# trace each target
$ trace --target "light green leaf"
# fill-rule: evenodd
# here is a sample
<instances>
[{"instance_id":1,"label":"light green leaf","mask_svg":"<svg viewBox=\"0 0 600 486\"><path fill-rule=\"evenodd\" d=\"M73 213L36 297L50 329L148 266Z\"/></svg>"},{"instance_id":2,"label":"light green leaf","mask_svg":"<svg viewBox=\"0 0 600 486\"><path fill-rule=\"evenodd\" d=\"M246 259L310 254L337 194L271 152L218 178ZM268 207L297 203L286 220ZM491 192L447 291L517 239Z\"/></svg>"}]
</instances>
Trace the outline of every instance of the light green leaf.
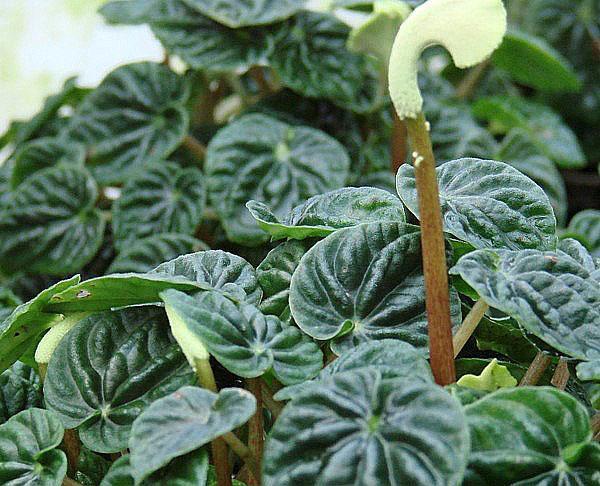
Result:
<instances>
[{"instance_id":1,"label":"light green leaf","mask_svg":"<svg viewBox=\"0 0 600 486\"><path fill-rule=\"evenodd\" d=\"M190 236L184 234L170 233L162 233L146 237L136 241L121 250L109 267L106 273L125 273L130 272L141 273L145 273L153 269L159 264L173 259L181 255L190 253L193 251L209 249L207 245L199 240Z\"/></svg>"},{"instance_id":2,"label":"light green leaf","mask_svg":"<svg viewBox=\"0 0 600 486\"><path fill-rule=\"evenodd\" d=\"M270 210L267 206L256 201L251 201L246 204L247 208L263 230L271 234L272 240L288 238L300 240L311 237L324 237L338 229L364 223L383 221L405 222L404 208L400 200L388 192L381 189L366 187L354 188L348 187L314 196L301 205L296 206L281 222Z\"/></svg>"},{"instance_id":3,"label":"light green leaf","mask_svg":"<svg viewBox=\"0 0 600 486\"><path fill-rule=\"evenodd\" d=\"M37 345L35 351L34 358L37 365L47 365L57 346L67 333L80 321L87 317L90 313L85 312L68 314L63 320L56 323L41 339Z\"/></svg>"},{"instance_id":4,"label":"light green leaf","mask_svg":"<svg viewBox=\"0 0 600 486\"><path fill-rule=\"evenodd\" d=\"M24 270L55 275L67 275L78 271L93 258L101 245L104 232L105 222L99 210L94 208L98 193L97 186L89 174L82 168L62 166L45 169L35 173L19 186L18 190L4 211L0 210L0 266L3 271L10 273Z\"/></svg>"},{"instance_id":5,"label":"light green leaf","mask_svg":"<svg viewBox=\"0 0 600 486\"><path fill-rule=\"evenodd\" d=\"M195 378L178 346L170 335L164 311L154 306L94 314L78 323L59 344L50 360L44 385L46 406L57 414L66 428L77 428L82 443L92 451L107 453L117 452L127 448L131 425L136 417L154 401L185 385L194 383Z\"/></svg>"},{"instance_id":6,"label":"light green leaf","mask_svg":"<svg viewBox=\"0 0 600 486\"><path fill-rule=\"evenodd\" d=\"M176 316L179 324L184 326L223 366L236 375L248 378L258 377L272 369L276 378L284 384L294 384L314 377L322 367L323 357L318 345L293 326L282 323L276 316L264 316L258 308L250 304L234 302L219 292L205 292L190 296L178 291L170 290L161 294L171 320Z\"/></svg>"},{"instance_id":7,"label":"light green leaf","mask_svg":"<svg viewBox=\"0 0 600 486\"><path fill-rule=\"evenodd\" d=\"M361 113L371 111L380 101L382 93L378 71L366 56L349 52L345 46L350 31L349 27L331 15L307 11L298 14L280 26L274 34L274 49L270 57L271 63L284 85L304 96L312 98L325 98L340 106Z\"/></svg>"},{"instance_id":8,"label":"light green leaf","mask_svg":"<svg viewBox=\"0 0 600 486\"><path fill-rule=\"evenodd\" d=\"M235 29L242 27L270 24L283 20L293 15L305 7L306 0L252 0L241 2L238 0L183 0L189 6L219 23Z\"/></svg>"},{"instance_id":9,"label":"light green leaf","mask_svg":"<svg viewBox=\"0 0 600 486\"><path fill-rule=\"evenodd\" d=\"M16 153L14 157L14 166L11 179L11 185L14 190L28 177L40 170L50 167L65 164L83 167L85 159L85 146L71 143L66 143L57 138L47 137L43 138L37 139L22 145Z\"/></svg>"},{"instance_id":10,"label":"light green leaf","mask_svg":"<svg viewBox=\"0 0 600 486\"><path fill-rule=\"evenodd\" d=\"M345 149L336 141L324 133L312 128L293 126L263 115L251 114L239 118L220 131L210 142L205 160L210 200L220 217L229 239L242 245L255 246L267 240L266 236L258 227L245 206L248 200L255 199L268 205L277 217L284 217L297 205L308 198L343 186L348 176L350 161Z\"/></svg>"},{"instance_id":11,"label":"light green leaf","mask_svg":"<svg viewBox=\"0 0 600 486\"><path fill-rule=\"evenodd\" d=\"M378 484L382 486L401 484L455 486L461 483L469 448L469 437L460 404L442 389L432 384L418 383L401 380L382 380L381 374L373 369L360 369L335 375L330 381L315 387L286 406L270 433L266 443L263 467L263 485L268 486L293 486L301 484Z\"/></svg>"},{"instance_id":12,"label":"light green leaf","mask_svg":"<svg viewBox=\"0 0 600 486\"><path fill-rule=\"evenodd\" d=\"M234 388L224 388L217 394L201 388L187 386L155 402L134 421L130 442L132 475L138 483L173 460L202 447L214 439L241 426L256 412L256 400L252 394L242 389Z\"/></svg>"},{"instance_id":13,"label":"light green leaf","mask_svg":"<svg viewBox=\"0 0 600 486\"><path fill-rule=\"evenodd\" d=\"M519 387L495 392L465 407L471 438L471 453L465 485L493 484L498 486L520 484L527 485L558 484L568 486L597 484L600 479L600 445L591 441L590 421L585 407L569 394L551 387Z\"/></svg>"},{"instance_id":14,"label":"light green leaf","mask_svg":"<svg viewBox=\"0 0 600 486\"><path fill-rule=\"evenodd\" d=\"M0 425L8 420L13 416L22 411L28 409L41 406L42 400L42 396L40 379L36 371L32 368L17 361L7 370L0 374Z\"/></svg>"},{"instance_id":15,"label":"light green leaf","mask_svg":"<svg viewBox=\"0 0 600 486\"><path fill-rule=\"evenodd\" d=\"M60 485L66 474L67 468L67 459L65 453L57 449L63 438L63 428L57 417L50 412L37 408L33 408L19 413L0 426L0 483L7 485L19 485L54 486Z\"/></svg>"},{"instance_id":16,"label":"light green leaf","mask_svg":"<svg viewBox=\"0 0 600 486\"><path fill-rule=\"evenodd\" d=\"M209 463L208 453L204 450L199 450L184 456L178 457L172 461L166 466L160 469L139 483L139 486L203 486L207 484L209 468ZM135 481L132 472L130 461L132 455L127 455L114 462L109 471L100 484L100 486L135 486Z\"/></svg>"},{"instance_id":17,"label":"light green leaf","mask_svg":"<svg viewBox=\"0 0 600 486\"><path fill-rule=\"evenodd\" d=\"M124 181L147 165L167 157L181 142L188 129L188 116L185 106L189 96L189 86L184 79L171 71L164 65L146 62L122 66L111 72L77 109L63 135L66 140L82 142L86 146L89 164L94 175L101 184L119 183Z\"/></svg>"},{"instance_id":18,"label":"light green leaf","mask_svg":"<svg viewBox=\"0 0 600 486\"><path fill-rule=\"evenodd\" d=\"M576 72L570 62L554 49L542 38L531 35L513 28L507 32L500 47L494 52L491 58L492 63L497 67L507 71L514 80L520 83L537 89L543 92L571 92L578 91L581 85Z\"/></svg>"},{"instance_id":19,"label":"light green leaf","mask_svg":"<svg viewBox=\"0 0 600 486\"><path fill-rule=\"evenodd\" d=\"M584 154L574 133L552 109L544 105L518 97L489 97L480 99L473 104L473 111L476 116L491 122L493 128L502 133L506 133L512 128L520 128L526 132L530 139L542 153L551 159L561 168L584 168L587 164Z\"/></svg>"},{"instance_id":20,"label":"light green leaf","mask_svg":"<svg viewBox=\"0 0 600 486\"><path fill-rule=\"evenodd\" d=\"M285 387L274 395L275 400L288 400L297 398L301 394L331 379L334 375L346 371L368 368L372 368L380 372L383 380L401 378L405 380L409 380L427 383L434 383L430 366L423 352L404 342L391 339L383 339L385 340L365 342L343 354L323 369L315 379L298 384Z\"/></svg>"},{"instance_id":21,"label":"light green leaf","mask_svg":"<svg viewBox=\"0 0 600 486\"><path fill-rule=\"evenodd\" d=\"M364 341L391 338L408 342L419 348L426 348L428 343L424 285L419 228L401 223L369 223L337 231L315 245L304 255L292 277L289 302L293 318L300 328L315 339L332 341L332 350L338 354ZM461 320L460 303L457 292L451 289L451 312L453 323L457 326Z\"/></svg>"},{"instance_id":22,"label":"light green leaf","mask_svg":"<svg viewBox=\"0 0 600 486\"><path fill-rule=\"evenodd\" d=\"M515 251L499 250L478 250L462 257L450 273L460 275L487 303L514 318L523 328L554 348L569 356L583 360L600 359L600 283L590 277L590 272L562 251L557 252L530 250Z\"/></svg>"},{"instance_id":23,"label":"light green leaf","mask_svg":"<svg viewBox=\"0 0 600 486\"><path fill-rule=\"evenodd\" d=\"M569 233L576 235L581 238L583 242L593 256L600 257L600 210L595 210L589 209L577 213L571 220L567 229Z\"/></svg>"},{"instance_id":24,"label":"light green leaf","mask_svg":"<svg viewBox=\"0 0 600 486\"><path fill-rule=\"evenodd\" d=\"M517 381L506 367L499 364L497 359L494 358L484 369L479 375L474 375L470 374L464 375L458 380L457 385L477 390L492 392L500 388L513 387L517 386Z\"/></svg>"},{"instance_id":25,"label":"light green leaf","mask_svg":"<svg viewBox=\"0 0 600 486\"><path fill-rule=\"evenodd\" d=\"M469 243L478 249L487 247L516 249L527 248L550 249L556 246L556 220L548 198L541 188L528 178L512 167L501 162L477 159L460 159L445 163L436 169L445 231ZM405 163L397 173L397 190L403 202L415 215L419 215L415 173L414 168Z\"/></svg>"},{"instance_id":26,"label":"light green leaf","mask_svg":"<svg viewBox=\"0 0 600 486\"><path fill-rule=\"evenodd\" d=\"M179 233L192 236L202 218L206 197L202 172L195 168L180 168L177 164L170 162L159 162L127 182L123 189L120 198L113 204L113 232L117 248L126 248L134 241L161 233Z\"/></svg>"}]
</instances>

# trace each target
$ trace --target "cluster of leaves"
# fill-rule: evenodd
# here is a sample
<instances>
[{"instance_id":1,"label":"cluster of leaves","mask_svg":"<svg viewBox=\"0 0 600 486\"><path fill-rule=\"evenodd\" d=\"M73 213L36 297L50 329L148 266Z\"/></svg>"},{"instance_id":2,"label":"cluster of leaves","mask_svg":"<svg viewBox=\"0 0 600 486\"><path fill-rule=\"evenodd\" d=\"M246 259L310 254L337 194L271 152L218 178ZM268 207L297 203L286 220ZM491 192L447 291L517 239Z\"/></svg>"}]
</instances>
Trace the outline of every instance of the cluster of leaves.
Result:
<instances>
[{"instance_id":1,"label":"cluster of leaves","mask_svg":"<svg viewBox=\"0 0 600 486\"><path fill-rule=\"evenodd\" d=\"M600 449L590 417L600 405L600 211L589 209L568 220L567 195L559 169L585 168L596 155L588 133L598 122L597 9L589 0L512 0L509 5L511 29L488 63L466 74L456 71L442 51L426 52L421 80L434 148L451 280L451 316L455 329L478 299L491 306L457 363L459 382L444 389L435 384L429 367L427 321L415 170L403 163L394 178L389 140L397 134L377 52L385 35L419 2L348 0L310 2L287 0L121 0L107 3L100 11L111 24L147 24L169 53L165 63L137 63L116 68L93 90L80 89L72 79L30 121L13 123L0 142L13 150L0 169L0 483L59 485L67 475L85 485L217 484L218 454L208 446L226 439L249 444L253 457L240 452L230 471L245 483L273 485L324 484L600 484ZM548 386L515 387L535 355L550 355L552 369L567 363L572 373L565 390ZM220 391L206 389L206 364L211 362ZM174 56L186 67L174 72ZM74 436L82 443L73 459ZM394 4L395 17L383 3Z\"/></svg>"}]
</instances>

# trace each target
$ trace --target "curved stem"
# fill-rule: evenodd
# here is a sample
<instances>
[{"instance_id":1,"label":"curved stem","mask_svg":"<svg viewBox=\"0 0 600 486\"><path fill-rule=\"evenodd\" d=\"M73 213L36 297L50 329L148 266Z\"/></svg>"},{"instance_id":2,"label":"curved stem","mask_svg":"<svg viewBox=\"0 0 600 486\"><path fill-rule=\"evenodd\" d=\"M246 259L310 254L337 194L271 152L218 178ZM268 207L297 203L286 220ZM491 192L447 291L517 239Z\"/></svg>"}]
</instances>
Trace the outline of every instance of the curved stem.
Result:
<instances>
[{"instance_id":1,"label":"curved stem","mask_svg":"<svg viewBox=\"0 0 600 486\"><path fill-rule=\"evenodd\" d=\"M454 357L456 358L479 324L485 313L489 308L488 304L480 298L475 304L465 318L453 338Z\"/></svg>"},{"instance_id":2,"label":"curved stem","mask_svg":"<svg viewBox=\"0 0 600 486\"><path fill-rule=\"evenodd\" d=\"M229 432L220 437L229 445L229 446L246 464L254 477L260 478L260 467L256 459L250 450L236 435L231 432Z\"/></svg>"}]
</instances>

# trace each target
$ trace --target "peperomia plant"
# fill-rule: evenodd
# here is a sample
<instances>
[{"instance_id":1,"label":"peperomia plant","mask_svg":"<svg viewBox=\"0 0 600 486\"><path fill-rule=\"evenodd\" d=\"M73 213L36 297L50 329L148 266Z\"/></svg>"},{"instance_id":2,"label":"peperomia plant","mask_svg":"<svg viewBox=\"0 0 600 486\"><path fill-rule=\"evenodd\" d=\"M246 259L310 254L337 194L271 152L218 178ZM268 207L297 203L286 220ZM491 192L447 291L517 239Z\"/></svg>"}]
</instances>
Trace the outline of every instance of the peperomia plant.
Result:
<instances>
[{"instance_id":1,"label":"peperomia plant","mask_svg":"<svg viewBox=\"0 0 600 486\"><path fill-rule=\"evenodd\" d=\"M120 0L107 2L99 11L110 24L146 24L165 48L164 63L140 62L115 68L95 89L82 89L73 78L31 120L14 122L0 140L9 157L0 167L0 484L73 486L204 485L600 485L600 214L597 207L576 205L563 177L577 169L592 179L597 151L587 132L597 120L597 64L591 64L599 44L597 4L587 0L489 0Z\"/></svg>"}]
</instances>

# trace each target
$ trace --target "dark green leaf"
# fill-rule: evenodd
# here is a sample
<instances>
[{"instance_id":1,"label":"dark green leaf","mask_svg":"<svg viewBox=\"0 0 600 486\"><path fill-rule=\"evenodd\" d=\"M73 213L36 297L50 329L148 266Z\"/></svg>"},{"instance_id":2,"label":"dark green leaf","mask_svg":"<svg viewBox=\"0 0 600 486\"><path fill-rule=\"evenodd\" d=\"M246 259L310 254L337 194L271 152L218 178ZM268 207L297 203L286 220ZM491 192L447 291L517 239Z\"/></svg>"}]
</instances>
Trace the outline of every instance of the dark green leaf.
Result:
<instances>
[{"instance_id":1,"label":"dark green leaf","mask_svg":"<svg viewBox=\"0 0 600 486\"><path fill-rule=\"evenodd\" d=\"M102 242L105 223L101 213L94 207L98 193L95 182L83 168L62 166L42 170L31 176L19 186L18 190L4 211L0 210L0 266L5 271L11 273L24 270L61 276L79 271L97 252Z\"/></svg>"},{"instance_id":2,"label":"dark green leaf","mask_svg":"<svg viewBox=\"0 0 600 486\"><path fill-rule=\"evenodd\" d=\"M323 357L319 347L296 327L282 323L276 316L265 316L254 305L234 302L219 292L205 292L190 296L178 291L169 290L161 294L172 324L176 320L184 325L188 332L201 341L204 346L225 368L239 376L250 378L259 377L272 368L276 378L284 384L294 384L314 377L322 367Z\"/></svg>"},{"instance_id":3,"label":"dark green leaf","mask_svg":"<svg viewBox=\"0 0 600 486\"><path fill-rule=\"evenodd\" d=\"M189 96L189 87L186 81L161 64L143 62L120 67L110 73L77 109L63 135L68 140L81 142L86 145L91 170L100 183L105 184L122 182L148 164L166 158L181 142L188 129L188 116L185 106Z\"/></svg>"},{"instance_id":4,"label":"dark green leaf","mask_svg":"<svg viewBox=\"0 0 600 486\"><path fill-rule=\"evenodd\" d=\"M568 232L580 237L585 245L592 254L593 256L600 257L600 210L594 210L590 209L579 212L572 218L567 229Z\"/></svg>"},{"instance_id":5,"label":"dark green leaf","mask_svg":"<svg viewBox=\"0 0 600 486\"><path fill-rule=\"evenodd\" d=\"M50 412L37 408L33 408L19 413L0 426L0 483L7 485L22 485L57 486L61 484L67 469L67 459L65 453L57 449L63 438L63 428L57 417Z\"/></svg>"},{"instance_id":6,"label":"dark green leaf","mask_svg":"<svg viewBox=\"0 0 600 486\"><path fill-rule=\"evenodd\" d=\"M445 231L469 243L478 249L487 247L516 249L527 248L550 249L556 246L556 220L548 198L541 188L528 178L509 165L491 160L471 159L460 159L445 163L436 169ZM397 181L397 190L404 203L415 215L419 215L415 173L414 168L405 163L398 172Z\"/></svg>"},{"instance_id":7,"label":"dark green leaf","mask_svg":"<svg viewBox=\"0 0 600 486\"><path fill-rule=\"evenodd\" d=\"M2 323L13 311L18 305L22 303L20 299L9 289L4 287L0 287L0 323Z\"/></svg>"},{"instance_id":8,"label":"dark green leaf","mask_svg":"<svg viewBox=\"0 0 600 486\"><path fill-rule=\"evenodd\" d=\"M268 486L293 486L303 484L378 484L382 486L401 484L453 486L461 483L469 447L468 433L460 404L442 389L432 384L408 382L401 379L385 381L377 370L362 369L338 374L327 383L317 386L288 404L274 426L267 440L263 468L263 485Z\"/></svg>"},{"instance_id":9,"label":"dark green leaf","mask_svg":"<svg viewBox=\"0 0 600 486\"><path fill-rule=\"evenodd\" d=\"M121 196L113 205L113 232L117 248L125 248L131 245L132 241L162 233L179 233L192 236L201 219L206 199L203 176L200 170L193 168L181 168L176 164L169 162L159 162L129 181L123 188Z\"/></svg>"},{"instance_id":10,"label":"dark green leaf","mask_svg":"<svg viewBox=\"0 0 600 486\"><path fill-rule=\"evenodd\" d=\"M98 454L93 453L88 449L82 446L77 463L77 471L75 475L75 480L83 486L96 486L100 485L103 479L109 470L111 463Z\"/></svg>"},{"instance_id":11,"label":"dark green leaf","mask_svg":"<svg viewBox=\"0 0 600 486\"><path fill-rule=\"evenodd\" d=\"M36 371L30 367L17 361L12 367L0 374L0 424L4 423L13 416L24 410L40 406L42 402L42 397L40 381L39 377Z\"/></svg>"},{"instance_id":12,"label":"dark green leaf","mask_svg":"<svg viewBox=\"0 0 600 486\"><path fill-rule=\"evenodd\" d=\"M347 178L350 162L347 153L339 143L324 133L311 128L292 126L260 114L250 114L242 117L221 130L209 143L206 161L210 199L219 215L229 239L240 244L254 246L267 240L267 236L260 230L245 206L248 200L255 199L268 205L277 217L284 217L297 205L308 198L343 186Z\"/></svg>"},{"instance_id":13,"label":"dark green leaf","mask_svg":"<svg viewBox=\"0 0 600 486\"><path fill-rule=\"evenodd\" d=\"M106 273L125 273L130 272L141 273L145 273L153 269L159 264L173 259L181 255L190 253L199 250L209 250L208 246L204 243L197 239L183 234L167 233L162 233L146 237L132 243L122 250L111 264Z\"/></svg>"},{"instance_id":14,"label":"dark green leaf","mask_svg":"<svg viewBox=\"0 0 600 486\"><path fill-rule=\"evenodd\" d=\"M477 344L478 349L484 351L493 351L501 354L517 362L530 364L537 352L536 347L529 341L516 321L511 318L506 317L502 319L494 319L484 316L477 327L474 334Z\"/></svg>"},{"instance_id":15,"label":"dark green leaf","mask_svg":"<svg viewBox=\"0 0 600 486\"><path fill-rule=\"evenodd\" d=\"M528 485L544 485L557 484L569 486L598 484L600 465L600 446L590 441L592 436L587 410L575 398L564 392L551 387L522 387L497 391L464 408L471 435L471 453L465 485L493 484L498 486L519 484Z\"/></svg>"},{"instance_id":16,"label":"dark green leaf","mask_svg":"<svg viewBox=\"0 0 600 486\"><path fill-rule=\"evenodd\" d=\"M404 208L400 200L386 191L370 187L353 188L349 187L314 196L301 205L296 206L281 222L270 210L267 206L256 201L250 201L247 205L248 209L263 230L270 234L273 240L288 238L301 240L310 237L324 237L338 229L364 223L382 221L405 222Z\"/></svg>"},{"instance_id":17,"label":"dark green leaf","mask_svg":"<svg viewBox=\"0 0 600 486\"><path fill-rule=\"evenodd\" d=\"M252 394L244 390L236 388L224 388L217 394L201 388L187 386L155 402L134 422L130 442L132 475L138 483L154 472L167 465L172 459L182 456L207 444L214 439L243 425L256 411L256 400Z\"/></svg>"},{"instance_id":18,"label":"dark green leaf","mask_svg":"<svg viewBox=\"0 0 600 486\"><path fill-rule=\"evenodd\" d=\"M292 278L289 299L292 316L301 329L315 339L332 340L332 350L337 354L364 341L391 338L403 340L419 348L426 348L428 340L419 228L401 223L369 223L337 231L315 245L303 257ZM451 295L451 313L454 324L458 325L462 319L458 294L452 288Z\"/></svg>"},{"instance_id":19,"label":"dark green leaf","mask_svg":"<svg viewBox=\"0 0 600 486\"><path fill-rule=\"evenodd\" d=\"M558 249L568 255L580 264L588 271L592 274L596 269L596 265L592 256L584 246L577 240L570 238L560 239L558 245Z\"/></svg>"},{"instance_id":20,"label":"dark green leaf","mask_svg":"<svg viewBox=\"0 0 600 486\"><path fill-rule=\"evenodd\" d=\"M77 428L82 443L92 451L110 453L126 449L132 424L135 418L154 401L195 380L194 376L178 346L169 333L169 327L163 310L152 307L144 307L111 312L97 313L79 322L60 342L50 360L44 385L44 393L47 407L58 414L65 428Z\"/></svg>"}]
</instances>

